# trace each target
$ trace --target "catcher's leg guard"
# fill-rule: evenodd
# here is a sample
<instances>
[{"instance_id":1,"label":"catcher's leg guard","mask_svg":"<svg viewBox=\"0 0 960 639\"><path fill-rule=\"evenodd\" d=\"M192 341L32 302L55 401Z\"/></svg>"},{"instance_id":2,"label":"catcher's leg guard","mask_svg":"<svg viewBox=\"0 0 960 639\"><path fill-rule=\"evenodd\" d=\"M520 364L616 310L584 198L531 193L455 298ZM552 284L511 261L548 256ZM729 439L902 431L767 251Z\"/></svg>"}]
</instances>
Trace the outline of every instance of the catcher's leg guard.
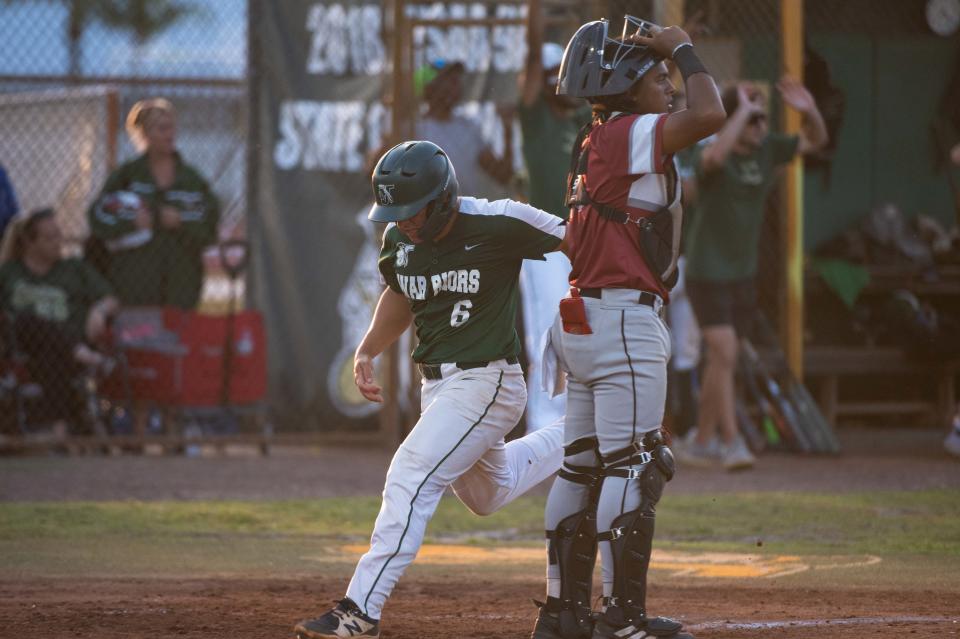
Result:
<instances>
[{"instance_id":1,"label":"catcher's leg guard","mask_svg":"<svg viewBox=\"0 0 960 639\"><path fill-rule=\"evenodd\" d=\"M592 635L593 621L591 610L592 578L597 552L596 510L602 478L599 466L581 466L565 463L559 474L565 480L588 486L588 500L585 508L560 520L555 530L546 530L546 536L549 541L548 549L550 564L559 566L560 580L560 596L558 602L547 602L553 606L559 606L558 615L560 636L564 639L587 639ZM564 449L567 456L578 454L592 448L596 451L597 439L592 437L575 441Z\"/></svg>"},{"instance_id":2,"label":"catcher's leg guard","mask_svg":"<svg viewBox=\"0 0 960 639\"><path fill-rule=\"evenodd\" d=\"M647 577L655 525L655 507L661 497L665 483L673 477L675 464L672 453L665 444L659 430L646 435L642 447L634 446L613 453L604 459L607 466L604 475L640 481L640 508L622 514L612 521L611 530L598 533L598 540L610 542L614 563L613 595L606 600L607 606L594 637L621 636L627 626L654 636L676 637L682 627L681 623L665 618L647 618L646 603Z\"/></svg>"}]
</instances>

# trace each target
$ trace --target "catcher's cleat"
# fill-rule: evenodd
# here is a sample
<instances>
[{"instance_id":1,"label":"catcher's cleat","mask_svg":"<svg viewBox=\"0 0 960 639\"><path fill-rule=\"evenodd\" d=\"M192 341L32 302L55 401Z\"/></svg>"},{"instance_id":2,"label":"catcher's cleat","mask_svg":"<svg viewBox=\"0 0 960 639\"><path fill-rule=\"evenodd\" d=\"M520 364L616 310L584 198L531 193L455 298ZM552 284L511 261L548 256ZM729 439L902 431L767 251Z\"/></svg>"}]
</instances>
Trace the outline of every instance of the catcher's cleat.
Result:
<instances>
[{"instance_id":1,"label":"catcher's cleat","mask_svg":"<svg viewBox=\"0 0 960 639\"><path fill-rule=\"evenodd\" d=\"M539 608L539 614L532 634L530 639L564 639L561 631L559 615L559 601L550 597L546 603L542 603L535 600L534 602Z\"/></svg>"},{"instance_id":2,"label":"catcher's cleat","mask_svg":"<svg viewBox=\"0 0 960 639\"><path fill-rule=\"evenodd\" d=\"M348 597L338 601L336 607L316 619L303 621L297 624L294 629L298 639L347 639L355 637L374 638L379 637L379 621L371 618L362 612L356 604Z\"/></svg>"},{"instance_id":3,"label":"catcher's cleat","mask_svg":"<svg viewBox=\"0 0 960 639\"><path fill-rule=\"evenodd\" d=\"M601 615L595 624L592 639L695 639L691 634L682 631L682 624L669 618L655 617L634 624L630 624L620 627L610 624Z\"/></svg>"}]
</instances>

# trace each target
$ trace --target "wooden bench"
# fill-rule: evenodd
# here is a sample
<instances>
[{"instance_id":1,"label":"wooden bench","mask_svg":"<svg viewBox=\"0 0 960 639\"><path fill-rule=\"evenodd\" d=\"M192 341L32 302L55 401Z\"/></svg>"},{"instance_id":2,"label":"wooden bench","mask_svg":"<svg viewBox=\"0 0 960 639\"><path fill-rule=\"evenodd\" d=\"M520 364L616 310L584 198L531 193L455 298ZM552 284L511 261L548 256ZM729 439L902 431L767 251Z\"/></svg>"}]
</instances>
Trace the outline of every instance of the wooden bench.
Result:
<instances>
[{"instance_id":1,"label":"wooden bench","mask_svg":"<svg viewBox=\"0 0 960 639\"><path fill-rule=\"evenodd\" d=\"M807 347L804 357L804 373L807 378L819 380L819 384L815 386L821 411L835 428L839 417L850 416L914 415L929 414L939 426L949 424L956 407L956 376L960 367L960 360L937 363L913 360L905 356L900 349L885 347ZM844 401L840 395L840 377L859 377L882 376L896 376L929 380L935 387L934 397L924 400L893 398L866 401Z\"/></svg>"}]
</instances>

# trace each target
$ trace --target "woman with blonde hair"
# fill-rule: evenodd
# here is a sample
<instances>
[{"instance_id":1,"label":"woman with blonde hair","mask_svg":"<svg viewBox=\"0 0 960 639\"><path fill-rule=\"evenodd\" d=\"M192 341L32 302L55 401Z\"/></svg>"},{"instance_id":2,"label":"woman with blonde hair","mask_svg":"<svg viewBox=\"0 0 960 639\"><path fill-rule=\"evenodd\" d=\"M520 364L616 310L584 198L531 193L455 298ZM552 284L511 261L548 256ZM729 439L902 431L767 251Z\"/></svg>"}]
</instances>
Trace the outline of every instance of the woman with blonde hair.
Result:
<instances>
[{"instance_id":1,"label":"woman with blonde hair","mask_svg":"<svg viewBox=\"0 0 960 639\"><path fill-rule=\"evenodd\" d=\"M219 203L206 181L196 169L184 162L175 145L176 117L173 105L163 97L138 101L132 108L126 120L126 130L132 142L141 154L118 168L109 176L100 195L88 212L91 230L94 236L103 242L109 254L107 273L124 305L170 305L188 309L195 308L199 302L203 279L202 253L205 247L215 242L219 215Z\"/></svg>"}]
</instances>

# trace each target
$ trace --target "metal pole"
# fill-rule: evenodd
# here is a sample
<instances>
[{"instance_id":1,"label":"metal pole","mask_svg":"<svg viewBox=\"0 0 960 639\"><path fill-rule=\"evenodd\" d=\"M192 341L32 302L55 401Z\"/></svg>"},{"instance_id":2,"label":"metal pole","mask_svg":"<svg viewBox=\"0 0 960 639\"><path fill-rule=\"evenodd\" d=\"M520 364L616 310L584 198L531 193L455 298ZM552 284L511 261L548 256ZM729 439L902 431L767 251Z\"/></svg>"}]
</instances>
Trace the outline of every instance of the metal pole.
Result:
<instances>
[{"instance_id":1,"label":"metal pole","mask_svg":"<svg viewBox=\"0 0 960 639\"><path fill-rule=\"evenodd\" d=\"M107 168L112 171L117 166L117 150L119 130L120 110L120 105L118 92L115 88L111 88L107 94L107 119L106 124Z\"/></svg>"},{"instance_id":2,"label":"metal pole","mask_svg":"<svg viewBox=\"0 0 960 639\"><path fill-rule=\"evenodd\" d=\"M412 82L411 57L412 27L405 15L405 0L394 0L393 31L393 65L391 83L391 135L394 140L399 141L411 138L413 134L411 104Z\"/></svg>"},{"instance_id":3,"label":"metal pole","mask_svg":"<svg viewBox=\"0 0 960 639\"><path fill-rule=\"evenodd\" d=\"M787 167L785 188L786 200L785 235L785 266L786 292L783 317L783 345L790 368L798 379L802 379L803 369L803 328L804 324L803 283L803 160L799 156ZM783 71L803 83L803 0L781 0L782 42ZM784 106L784 116L785 132L796 135L801 129L801 114Z\"/></svg>"},{"instance_id":4,"label":"metal pole","mask_svg":"<svg viewBox=\"0 0 960 639\"><path fill-rule=\"evenodd\" d=\"M252 229L257 228L250 220L254 217L262 218L259 183L260 175L260 95L261 49L257 29L261 23L261 0L249 0L247 8L248 13L247 36L247 58L245 83L247 102L246 125L246 208L245 212L248 240ZM244 280L245 301L248 307L255 306L249 302L254 298L255 276L255 260L250 259L251 267L247 269ZM260 249L263 245L258 242L247 249L253 254L255 245Z\"/></svg>"},{"instance_id":5,"label":"metal pole","mask_svg":"<svg viewBox=\"0 0 960 639\"><path fill-rule=\"evenodd\" d=\"M684 10L685 0L654 0L653 21L663 26L683 25L684 21Z\"/></svg>"},{"instance_id":6,"label":"metal pole","mask_svg":"<svg viewBox=\"0 0 960 639\"><path fill-rule=\"evenodd\" d=\"M397 447L401 438L402 422L399 409L399 367L402 354L396 341L383 354L383 370L384 403L379 413L379 424L380 442L386 448L391 450ZM402 41L405 27L403 0L393 0L392 69L390 80L391 127L390 138L395 141L402 140L400 133L403 128L404 110L402 69L404 57Z\"/></svg>"}]
</instances>

